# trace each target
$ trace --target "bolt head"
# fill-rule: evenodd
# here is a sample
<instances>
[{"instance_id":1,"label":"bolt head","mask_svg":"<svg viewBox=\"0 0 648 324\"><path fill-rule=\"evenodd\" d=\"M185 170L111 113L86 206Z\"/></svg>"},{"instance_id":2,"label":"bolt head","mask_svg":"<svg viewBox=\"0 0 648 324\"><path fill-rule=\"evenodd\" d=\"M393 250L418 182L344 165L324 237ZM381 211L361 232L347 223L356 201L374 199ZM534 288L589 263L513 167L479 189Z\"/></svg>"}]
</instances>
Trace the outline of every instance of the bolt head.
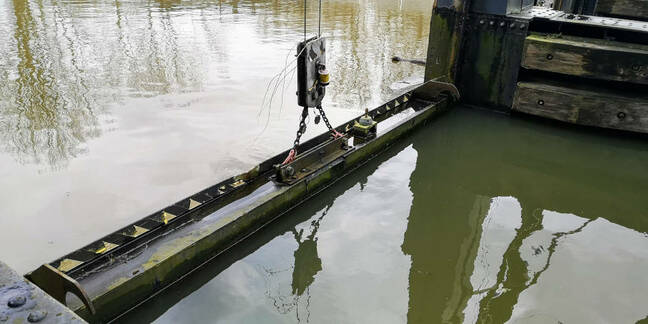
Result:
<instances>
[{"instance_id":1,"label":"bolt head","mask_svg":"<svg viewBox=\"0 0 648 324\"><path fill-rule=\"evenodd\" d=\"M47 311L37 310L29 313L28 318L27 317L28 322L33 323L39 322L43 320L47 315Z\"/></svg>"},{"instance_id":2,"label":"bolt head","mask_svg":"<svg viewBox=\"0 0 648 324\"><path fill-rule=\"evenodd\" d=\"M26 302L26 297L24 296L15 296L13 297L12 297L8 300L7 305L11 308L16 308L21 306L25 304Z\"/></svg>"}]
</instances>

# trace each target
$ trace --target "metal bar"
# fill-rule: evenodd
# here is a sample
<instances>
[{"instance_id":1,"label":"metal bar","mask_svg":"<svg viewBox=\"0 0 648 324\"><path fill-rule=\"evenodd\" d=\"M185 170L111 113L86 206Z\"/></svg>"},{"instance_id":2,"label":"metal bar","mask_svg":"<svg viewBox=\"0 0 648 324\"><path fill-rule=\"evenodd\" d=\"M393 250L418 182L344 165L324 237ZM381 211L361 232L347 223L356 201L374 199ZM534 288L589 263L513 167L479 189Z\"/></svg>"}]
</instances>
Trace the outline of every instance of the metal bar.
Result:
<instances>
[{"instance_id":1,"label":"metal bar","mask_svg":"<svg viewBox=\"0 0 648 324\"><path fill-rule=\"evenodd\" d=\"M242 197L246 196L267 182L268 177L272 176L276 171L274 166L281 163L289 151L286 150L247 172L218 183L124 227L106 236L54 261L48 264L74 279L80 279L102 269L129 258L130 254L163 236L168 232L192 222L199 221L203 217ZM377 121L381 121L403 110L412 96L411 92L407 92L370 111L369 114ZM300 148L307 151L329 140L331 134L327 132L301 144ZM340 132L348 132L359 117L348 121L335 129ZM96 248L102 246L107 248Z\"/></svg>"},{"instance_id":2,"label":"metal bar","mask_svg":"<svg viewBox=\"0 0 648 324\"><path fill-rule=\"evenodd\" d=\"M371 111L376 117L384 119L406 101L415 112L386 130L376 138L359 145L302 177L290 185L280 185L266 179L263 183L249 194L207 216L165 232L164 239L152 240L138 249L130 251L122 260L86 273L79 281L92 300L97 312L97 316L92 316L79 304L77 309L83 317L94 322L107 321L187 274L289 210L314 195L384 150L392 143L429 118L439 113L449 106L452 101L442 96L431 101L429 97L424 98L412 97L412 91L387 103L393 105L389 111L385 104ZM328 133L317 137L327 136L316 143L324 143L328 137ZM353 120L339 127L344 130Z\"/></svg>"}]
</instances>

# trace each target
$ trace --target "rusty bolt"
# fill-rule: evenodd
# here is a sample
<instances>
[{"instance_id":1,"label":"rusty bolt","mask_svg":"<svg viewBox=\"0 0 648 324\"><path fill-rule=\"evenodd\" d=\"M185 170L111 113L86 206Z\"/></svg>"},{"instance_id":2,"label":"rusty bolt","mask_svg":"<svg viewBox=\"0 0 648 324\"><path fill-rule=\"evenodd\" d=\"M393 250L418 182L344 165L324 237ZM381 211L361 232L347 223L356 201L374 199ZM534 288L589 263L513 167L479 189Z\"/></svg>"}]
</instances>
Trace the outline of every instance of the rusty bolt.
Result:
<instances>
[{"instance_id":1,"label":"rusty bolt","mask_svg":"<svg viewBox=\"0 0 648 324\"><path fill-rule=\"evenodd\" d=\"M538 103L537 101L538 105L542 105L540 106L544 105L544 102L541 98L539 101L538 99Z\"/></svg>"}]
</instances>

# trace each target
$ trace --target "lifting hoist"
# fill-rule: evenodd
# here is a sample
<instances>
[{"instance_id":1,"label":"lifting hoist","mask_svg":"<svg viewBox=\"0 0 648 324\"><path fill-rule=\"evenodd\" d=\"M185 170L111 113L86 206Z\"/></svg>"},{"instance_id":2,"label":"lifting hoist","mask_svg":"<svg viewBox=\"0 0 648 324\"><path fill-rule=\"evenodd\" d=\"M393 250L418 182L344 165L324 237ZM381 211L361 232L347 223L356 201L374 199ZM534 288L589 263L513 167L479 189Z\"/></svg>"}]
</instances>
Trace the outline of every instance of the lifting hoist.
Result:
<instances>
[{"instance_id":1,"label":"lifting hoist","mask_svg":"<svg viewBox=\"0 0 648 324\"><path fill-rule=\"evenodd\" d=\"M317 125L321 118L335 139L344 136L333 128L328 119L322 106L322 101L326 92L326 88L329 84L330 78L329 73L326 67L326 39L321 36L321 0L319 2L318 29L318 35L311 38L306 39L306 13L307 5L306 0L304 2L304 40L297 45L297 89L298 105L302 107L301 117L293 146L282 165L288 164L295 160L298 153L298 148L301 137L306 132L306 120L309 114L309 109L313 108L318 110L314 121Z\"/></svg>"}]
</instances>

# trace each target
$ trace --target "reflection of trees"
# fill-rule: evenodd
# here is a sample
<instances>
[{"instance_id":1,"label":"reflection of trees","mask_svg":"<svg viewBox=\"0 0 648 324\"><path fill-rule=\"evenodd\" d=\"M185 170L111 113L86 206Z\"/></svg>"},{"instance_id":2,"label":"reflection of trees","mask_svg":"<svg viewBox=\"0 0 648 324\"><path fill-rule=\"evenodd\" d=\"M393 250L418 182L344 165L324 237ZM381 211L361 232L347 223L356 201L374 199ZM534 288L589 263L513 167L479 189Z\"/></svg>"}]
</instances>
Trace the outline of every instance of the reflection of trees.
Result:
<instances>
[{"instance_id":1,"label":"reflection of trees","mask_svg":"<svg viewBox=\"0 0 648 324\"><path fill-rule=\"evenodd\" d=\"M329 37L328 48L328 59L333 78L329 91L328 99L342 107L348 106L377 104L391 94L390 84L418 72L420 68L410 65L394 65L390 59L394 54L410 57L425 57L427 29L421 26L427 26L431 8L417 8L400 11L380 2L360 2L332 1L323 3L323 33ZM303 4L296 7L298 15L303 9ZM315 22L316 16L312 15L310 21ZM314 22L311 29L315 31L316 26ZM310 12L316 12L315 8Z\"/></svg>"},{"instance_id":2,"label":"reflection of trees","mask_svg":"<svg viewBox=\"0 0 648 324\"><path fill-rule=\"evenodd\" d=\"M3 99L0 103L0 134L5 149L13 154L22 163L45 163L57 168L84 150L83 143L100 134L100 115L105 112L105 105L128 94L150 96L195 87L202 78L198 68L198 59L191 55L192 48L178 42L179 38L168 10L175 2L161 0L159 12L152 7L133 8L116 0L114 6L115 25L95 21L111 17L105 13L111 7L100 4L88 9L80 4L59 3L55 0L30 2L25 0L12 0L15 23L13 30L13 48L7 45L5 55L15 56L15 64L0 74L0 93ZM80 12L92 18L79 18Z\"/></svg>"},{"instance_id":3,"label":"reflection of trees","mask_svg":"<svg viewBox=\"0 0 648 324\"><path fill-rule=\"evenodd\" d=\"M83 143L101 133L101 120L106 111L106 105L116 102L127 96L151 96L201 88L208 72L204 68L205 60L216 60L216 71L209 71L220 80L227 80L229 72L228 64L246 64L228 56L232 54L227 43L227 24L240 23L241 19L256 19L255 28L264 42L276 42L277 38L289 44L300 39L302 25L303 1L291 2L275 0L198 0L188 6L177 0L157 0L142 4L116 0L112 3L63 2L55 0L11 0L15 23L12 27L13 39L1 49L10 64L0 72L0 94L4 100L0 103L0 135L5 149L11 152L22 162L46 163L57 167L84 150ZM323 31L329 38L331 70L335 75L328 100L344 105L359 102L378 102L388 90L388 84L417 70L409 65L392 65L389 59L394 53L406 56L424 56L429 5L398 10L397 4L377 2L358 3L346 1L323 2ZM309 30L316 32L317 2L309 2ZM201 46L207 44L207 54Z\"/></svg>"},{"instance_id":4,"label":"reflection of trees","mask_svg":"<svg viewBox=\"0 0 648 324\"><path fill-rule=\"evenodd\" d=\"M52 12L53 23L43 12L43 5L40 1L35 4L39 12L36 20L29 1L13 0L13 12L15 16L14 38L17 58L16 79L3 75L1 91L3 97L0 110L0 135L3 139L3 146L18 157L21 162L43 162L55 166L83 150L78 146L88 139L98 134L97 121L90 104L93 102L88 98L86 80L78 74L79 68L75 53L63 47L65 42L71 43L76 41L57 19L57 12ZM65 41L60 41L51 34L63 36Z\"/></svg>"}]
</instances>

